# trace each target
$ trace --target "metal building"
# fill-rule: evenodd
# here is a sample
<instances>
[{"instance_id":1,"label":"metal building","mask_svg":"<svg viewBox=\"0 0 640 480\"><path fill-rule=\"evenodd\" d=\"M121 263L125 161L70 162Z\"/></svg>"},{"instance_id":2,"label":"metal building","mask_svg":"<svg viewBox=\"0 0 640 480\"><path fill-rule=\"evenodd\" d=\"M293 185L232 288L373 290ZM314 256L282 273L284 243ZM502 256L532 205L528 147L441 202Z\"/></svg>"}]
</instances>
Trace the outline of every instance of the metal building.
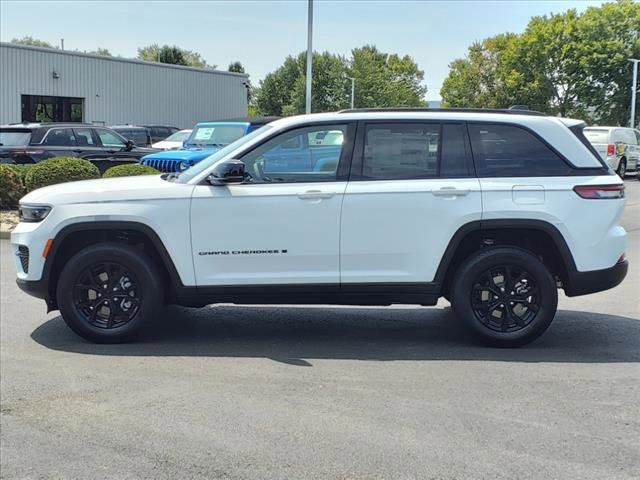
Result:
<instances>
[{"instance_id":1,"label":"metal building","mask_svg":"<svg viewBox=\"0 0 640 480\"><path fill-rule=\"evenodd\" d=\"M0 43L0 124L28 121L79 121L104 125L127 124L145 125L156 124L190 128L197 122L242 116L247 114L247 75L243 74L110 57L61 50Z\"/></svg>"}]
</instances>

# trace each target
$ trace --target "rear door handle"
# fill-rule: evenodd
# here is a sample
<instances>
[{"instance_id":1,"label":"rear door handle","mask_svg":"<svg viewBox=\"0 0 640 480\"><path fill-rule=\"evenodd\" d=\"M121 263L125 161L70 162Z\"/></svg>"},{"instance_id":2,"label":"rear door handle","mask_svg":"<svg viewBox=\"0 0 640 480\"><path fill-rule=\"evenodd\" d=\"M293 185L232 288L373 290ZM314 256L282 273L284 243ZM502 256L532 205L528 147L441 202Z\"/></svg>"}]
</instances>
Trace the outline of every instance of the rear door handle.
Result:
<instances>
[{"instance_id":1,"label":"rear door handle","mask_svg":"<svg viewBox=\"0 0 640 480\"><path fill-rule=\"evenodd\" d=\"M332 198L335 194L335 192L325 192L318 190L307 190L309 191L298 193L297 196L299 199L308 200L316 200L327 199Z\"/></svg>"},{"instance_id":2,"label":"rear door handle","mask_svg":"<svg viewBox=\"0 0 640 480\"><path fill-rule=\"evenodd\" d=\"M470 189L461 189L453 187L443 187L437 190L432 190L432 194L435 196L451 197L454 196L464 196L470 193Z\"/></svg>"}]
</instances>

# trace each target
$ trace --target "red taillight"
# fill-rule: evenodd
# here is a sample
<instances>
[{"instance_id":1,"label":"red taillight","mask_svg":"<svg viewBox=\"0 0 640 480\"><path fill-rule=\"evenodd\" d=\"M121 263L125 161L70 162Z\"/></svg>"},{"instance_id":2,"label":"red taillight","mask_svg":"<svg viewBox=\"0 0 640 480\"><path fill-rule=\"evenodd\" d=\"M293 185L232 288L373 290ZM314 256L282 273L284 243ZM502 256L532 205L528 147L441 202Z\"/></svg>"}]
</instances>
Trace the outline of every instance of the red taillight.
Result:
<instances>
[{"instance_id":1,"label":"red taillight","mask_svg":"<svg viewBox=\"0 0 640 480\"><path fill-rule=\"evenodd\" d=\"M12 154L21 154L26 155L39 154L43 154L45 151L41 149L21 148L23 149L13 149L9 152Z\"/></svg>"},{"instance_id":2,"label":"red taillight","mask_svg":"<svg viewBox=\"0 0 640 480\"><path fill-rule=\"evenodd\" d=\"M607 155L609 156L613 156L615 153L615 145L613 144L608 144L607 147Z\"/></svg>"},{"instance_id":3,"label":"red taillight","mask_svg":"<svg viewBox=\"0 0 640 480\"><path fill-rule=\"evenodd\" d=\"M619 184L617 185L607 185L585 186L575 186L573 190L582 198L587 199L619 199L624 197L625 189L624 184Z\"/></svg>"}]
</instances>

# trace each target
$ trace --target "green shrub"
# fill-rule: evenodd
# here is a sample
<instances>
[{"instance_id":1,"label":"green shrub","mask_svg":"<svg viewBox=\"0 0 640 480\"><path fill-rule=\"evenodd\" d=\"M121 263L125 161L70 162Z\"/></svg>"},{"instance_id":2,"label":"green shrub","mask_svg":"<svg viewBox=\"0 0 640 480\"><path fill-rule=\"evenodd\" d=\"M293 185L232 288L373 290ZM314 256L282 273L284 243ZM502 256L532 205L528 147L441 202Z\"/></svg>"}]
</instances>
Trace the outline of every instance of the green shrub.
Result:
<instances>
[{"instance_id":1,"label":"green shrub","mask_svg":"<svg viewBox=\"0 0 640 480\"><path fill-rule=\"evenodd\" d=\"M90 162L83 159L72 157L53 157L32 166L26 171L24 183L27 191L31 191L43 187L50 185L74 181L99 178L100 174L98 168Z\"/></svg>"},{"instance_id":2,"label":"green shrub","mask_svg":"<svg viewBox=\"0 0 640 480\"><path fill-rule=\"evenodd\" d=\"M24 187L18 171L14 166L6 164L0 164L0 209L13 209L17 208L19 199L24 195Z\"/></svg>"},{"instance_id":3,"label":"green shrub","mask_svg":"<svg viewBox=\"0 0 640 480\"><path fill-rule=\"evenodd\" d=\"M159 171L147 165L137 164L127 164L115 166L108 169L104 172L103 177L107 178L112 177L137 176L142 175L152 175L160 173Z\"/></svg>"}]
</instances>

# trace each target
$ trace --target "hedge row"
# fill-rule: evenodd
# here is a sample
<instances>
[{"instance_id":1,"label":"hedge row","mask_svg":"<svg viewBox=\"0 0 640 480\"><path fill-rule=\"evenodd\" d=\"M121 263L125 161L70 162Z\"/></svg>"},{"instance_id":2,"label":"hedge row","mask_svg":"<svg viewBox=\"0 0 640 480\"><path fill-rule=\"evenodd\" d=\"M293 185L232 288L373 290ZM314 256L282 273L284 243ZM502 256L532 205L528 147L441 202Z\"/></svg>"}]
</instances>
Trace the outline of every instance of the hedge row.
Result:
<instances>
[{"instance_id":1,"label":"hedge row","mask_svg":"<svg viewBox=\"0 0 640 480\"><path fill-rule=\"evenodd\" d=\"M100 178L99 169L89 161L74 157L56 157L34 164L24 165L0 164L0 209L17 209L19 199L30 191L50 185L73 181L86 180ZM160 173L151 167L139 164L126 164L109 168L104 173L103 177L117 177L155 174Z\"/></svg>"}]
</instances>

